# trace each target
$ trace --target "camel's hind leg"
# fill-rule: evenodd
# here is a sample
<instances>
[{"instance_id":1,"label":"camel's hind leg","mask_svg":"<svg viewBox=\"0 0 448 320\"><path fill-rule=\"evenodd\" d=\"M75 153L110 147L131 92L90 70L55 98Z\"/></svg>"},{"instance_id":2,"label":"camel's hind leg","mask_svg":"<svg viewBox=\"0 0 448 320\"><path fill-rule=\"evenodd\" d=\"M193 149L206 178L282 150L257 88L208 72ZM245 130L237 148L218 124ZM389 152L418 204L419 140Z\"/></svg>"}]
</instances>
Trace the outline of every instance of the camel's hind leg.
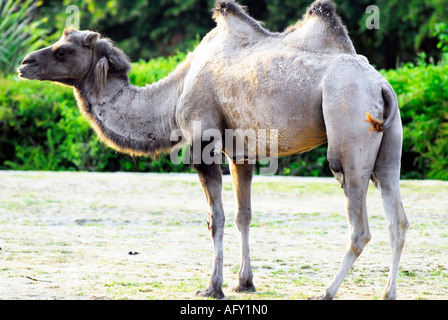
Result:
<instances>
[{"instance_id":1,"label":"camel's hind leg","mask_svg":"<svg viewBox=\"0 0 448 320\"><path fill-rule=\"evenodd\" d=\"M339 171L335 174L343 175L343 185L345 196L347 217L349 225L349 242L342 262L333 280L327 289L325 295L321 298L326 300L334 298L340 286L356 260L360 255L364 248L371 238L368 222L366 203L366 197L369 181L369 175L344 171L344 173Z\"/></svg>"},{"instance_id":2,"label":"camel's hind leg","mask_svg":"<svg viewBox=\"0 0 448 320\"><path fill-rule=\"evenodd\" d=\"M381 139L382 134L375 132L368 132L368 128L362 128L354 128L350 135L357 138L349 139L340 138L334 139L329 137L328 154L331 169L344 189L347 217L349 225L349 242L342 262L332 282L328 288L323 299L334 299L338 289L352 266L361 253L371 237L368 222L366 199L370 178L373 171ZM332 124L327 122L327 131L333 131Z\"/></svg>"},{"instance_id":3,"label":"camel's hind leg","mask_svg":"<svg viewBox=\"0 0 448 320\"><path fill-rule=\"evenodd\" d=\"M328 141L328 158L331 170L344 189L346 201L346 209L349 226L349 243L342 262L333 280L327 289L324 299L332 299L352 266L361 253L371 237L369 229L366 202L366 197L370 179L373 172L383 136L383 132L374 131L366 120L366 112L374 119L383 120L384 105L381 86L371 85L373 80L362 66L357 58L345 56L334 61L323 82L322 91L322 107Z\"/></svg>"},{"instance_id":4,"label":"camel's hind leg","mask_svg":"<svg viewBox=\"0 0 448 320\"><path fill-rule=\"evenodd\" d=\"M250 262L249 239L249 230L252 217L251 204L251 184L255 165L246 163L238 164L231 161L230 166L233 181L233 185L236 198L237 211L235 217L235 223L240 233L241 237L240 241L241 247L241 265L238 274L238 285L232 289L237 292L248 291L255 291L255 287L253 283L253 274Z\"/></svg>"},{"instance_id":5,"label":"camel's hind leg","mask_svg":"<svg viewBox=\"0 0 448 320\"><path fill-rule=\"evenodd\" d=\"M375 131L369 131L369 126L364 120L369 104L357 90L350 92L351 96L339 102L337 98L324 103L324 114L328 140L328 157L330 168L343 188L345 196L346 210L349 227L349 242L342 262L333 280L327 289L323 299L333 299L342 283L352 266L371 238L368 221L366 198L371 175L374 169L383 134ZM349 119L346 124L341 126L341 119ZM363 108L358 106L368 106Z\"/></svg>"},{"instance_id":6,"label":"camel's hind leg","mask_svg":"<svg viewBox=\"0 0 448 320\"><path fill-rule=\"evenodd\" d=\"M406 217L401 198L399 181L400 177L401 147L402 149L402 130L401 123L398 116L390 128L384 135L378 156L373 176L373 180L381 192L384 208L389 221L389 228L392 258L392 261L389 273L388 283L383 295L383 299L396 299L396 286L401 255L405 242L405 235L409 225Z\"/></svg>"}]
</instances>

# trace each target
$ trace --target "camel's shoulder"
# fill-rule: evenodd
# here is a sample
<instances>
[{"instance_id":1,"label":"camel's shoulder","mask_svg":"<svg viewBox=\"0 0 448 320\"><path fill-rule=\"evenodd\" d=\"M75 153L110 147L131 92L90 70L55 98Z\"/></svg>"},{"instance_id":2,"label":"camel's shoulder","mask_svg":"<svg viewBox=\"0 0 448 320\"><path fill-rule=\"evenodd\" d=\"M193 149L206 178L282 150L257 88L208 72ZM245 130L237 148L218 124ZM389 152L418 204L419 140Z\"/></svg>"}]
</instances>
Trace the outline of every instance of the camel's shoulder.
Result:
<instances>
[{"instance_id":1,"label":"camel's shoulder","mask_svg":"<svg viewBox=\"0 0 448 320\"><path fill-rule=\"evenodd\" d=\"M247 44L264 37L272 37L280 34L265 29L260 22L254 19L246 12L246 8L236 3L232 0L218 0L215 5L213 12L214 12L213 17L217 24L219 29L223 32L226 32L240 42L244 44Z\"/></svg>"}]
</instances>

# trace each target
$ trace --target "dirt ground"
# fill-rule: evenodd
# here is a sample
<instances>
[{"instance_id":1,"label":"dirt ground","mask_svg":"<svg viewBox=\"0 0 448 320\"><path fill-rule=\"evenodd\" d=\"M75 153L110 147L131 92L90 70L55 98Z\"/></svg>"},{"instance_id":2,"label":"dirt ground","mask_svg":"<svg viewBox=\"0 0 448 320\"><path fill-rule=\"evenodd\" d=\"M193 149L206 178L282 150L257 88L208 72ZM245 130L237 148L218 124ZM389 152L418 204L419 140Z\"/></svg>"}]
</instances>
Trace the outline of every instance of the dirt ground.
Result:
<instances>
[{"instance_id":1,"label":"dirt ground","mask_svg":"<svg viewBox=\"0 0 448 320\"><path fill-rule=\"evenodd\" d=\"M183 174L77 173L27 172L0 171L0 299L79 299L197 299L193 293L206 287L212 264L212 248L206 225L207 209L204 196L196 175ZM233 293L228 289L236 284L239 261L239 237L233 222L234 200L230 177L225 175L223 193L226 215L224 263L224 291L227 299L304 299L322 294L334 275L341 261L348 238L342 189L333 178L255 177L253 188L253 219L250 237L252 261L257 292L248 294ZM403 202L411 225L401 264L397 298L408 300L424 299L443 300L448 299L448 182L432 181L402 181ZM336 298L341 300L358 299L379 299L386 284L390 258L387 224L378 190L371 186L367 197L372 239L342 285Z\"/></svg>"}]
</instances>

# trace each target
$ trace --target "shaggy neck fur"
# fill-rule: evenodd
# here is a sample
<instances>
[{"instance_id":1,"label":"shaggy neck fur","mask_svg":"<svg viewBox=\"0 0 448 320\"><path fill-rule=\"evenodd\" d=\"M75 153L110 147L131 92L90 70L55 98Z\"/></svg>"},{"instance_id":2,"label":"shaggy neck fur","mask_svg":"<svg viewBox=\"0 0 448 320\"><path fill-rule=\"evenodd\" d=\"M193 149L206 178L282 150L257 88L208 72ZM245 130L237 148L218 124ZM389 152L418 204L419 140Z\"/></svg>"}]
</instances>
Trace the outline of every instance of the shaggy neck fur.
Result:
<instances>
[{"instance_id":1,"label":"shaggy neck fur","mask_svg":"<svg viewBox=\"0 0 448 320\"><path fill-rule=\"evenodd\" d=\"M80 110L88 119L95 131L106 144L117 150L134 156L155 155L169 151L177 141L170 141L171 132L177 128L175 117L176 104L183 87L183 80L189 63L185 62L166 78L147 87L137 87L130 85L127 74L109 74L98 92L98 81L97 76L89 76L82 83L76 84L74 91Z\"/></svg>"}]
</instances>

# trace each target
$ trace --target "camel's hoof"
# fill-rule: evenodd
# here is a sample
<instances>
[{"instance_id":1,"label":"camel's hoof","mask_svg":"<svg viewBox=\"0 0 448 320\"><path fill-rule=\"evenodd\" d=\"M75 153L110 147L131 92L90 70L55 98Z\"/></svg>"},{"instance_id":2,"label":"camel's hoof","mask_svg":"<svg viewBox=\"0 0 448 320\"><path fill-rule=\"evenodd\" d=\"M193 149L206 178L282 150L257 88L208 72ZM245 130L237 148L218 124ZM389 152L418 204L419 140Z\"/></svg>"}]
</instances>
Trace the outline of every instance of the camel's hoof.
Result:
<instances>
[{"instance_id":1,"label":"camel's hoof","mask_svg":"<svg viewBox=\"0 0 448 320\"><path fill-rule=\"evenodd\" d=\"M209 288L203 291L197 291L195 295L195 296L204 297L208 297L216 299L223 299L225 296L221 288L220 288L217 290L216 290L212 287Z\"/></svg>"},{"instance_id":2,"label":"camel's hoof","mask_svg":"<svg viewBox=\"0 0 448 320\"><path fill-rule=\"evenodd\" d=\"M394 300L398 299L396 297L396 293L385 292L384 294L383 292L382 299L385 300Z\"/></svg>"},{"instance_id":3,"label":"camel's hoof","mask_svg":"<svg viewBox=\"0 0 448 320\"><path fill-rule=\"evenodd\" d=\"M306 300L330 300L334 299L330 297L326 294L324 295L323 295L315 297L310 297Z\"/></svg>"},{"instance_id":4,"label":"camel's hoof","mask_svg":"<svg viewBox=\"0 0 448 320\"><path fill-rule=\"evenodd\" d=\"M256 290L255 286L251 283L249 284L243 285L239 285L232 288L231 290L234 292L240 293L243 292L256 292Z\"/></svg>"}]
</instances>

